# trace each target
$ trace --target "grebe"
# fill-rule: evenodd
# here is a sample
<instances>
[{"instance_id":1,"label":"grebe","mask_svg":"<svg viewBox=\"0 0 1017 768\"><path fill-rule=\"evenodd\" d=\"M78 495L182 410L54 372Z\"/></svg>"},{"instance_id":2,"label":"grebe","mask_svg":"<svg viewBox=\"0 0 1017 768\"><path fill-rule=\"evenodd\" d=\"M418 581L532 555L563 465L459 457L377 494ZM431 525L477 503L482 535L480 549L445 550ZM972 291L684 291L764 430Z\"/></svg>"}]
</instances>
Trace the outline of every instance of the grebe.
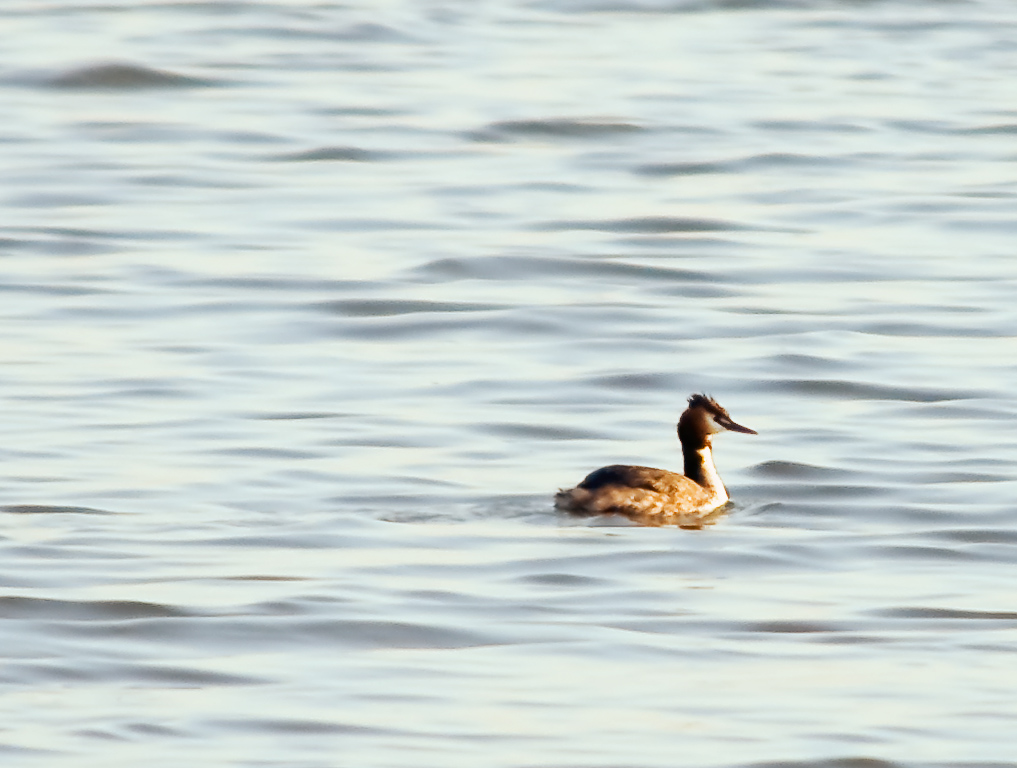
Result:
<instances>
[{"instance_id":1,"label":"grebe","mask_svg":"<svg viewBox=\"0 0 1017 768\"><path fill-rule=\"evenodd\" d=\"M679 419L677 430L684 457L684 475L660 469L640 466L614 465L603 467L591 473L575 488L559 491L555 497L555 507L562 511L583 514L617 513L644 520L662 522L671 519L700 518L723 506L730 498L713 462L711 436L724 431L758 434L753 430L735 423L723 407L707 395L695 394L688 399L688 406Z\"/></svg>"}]
</instances>

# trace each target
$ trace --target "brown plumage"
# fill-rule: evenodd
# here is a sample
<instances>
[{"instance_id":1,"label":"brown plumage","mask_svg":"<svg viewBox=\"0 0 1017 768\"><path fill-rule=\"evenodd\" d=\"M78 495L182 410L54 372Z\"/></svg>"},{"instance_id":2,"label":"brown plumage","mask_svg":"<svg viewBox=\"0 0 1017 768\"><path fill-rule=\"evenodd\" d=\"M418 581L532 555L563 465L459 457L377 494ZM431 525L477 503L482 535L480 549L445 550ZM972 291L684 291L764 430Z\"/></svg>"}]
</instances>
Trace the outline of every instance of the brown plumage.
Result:
<instances>
[{"instance_id":1,"label":"brown plumage","mask_svg":"<svg viewBox=\"0 0 1017 768\"><path fill-rule=\"evenodd\" d=\"M555 505L559 510L579 514L617 513L645 522L685 522L698 520L724 505L730 499L717 471L712 456L712 435L724 431L757 434L753 430L735 423L723 407L707 395L692 395L688 407L679 419L677 430L684 457L684 474L648 467L620 465L606 466L591 473L575 488L559 491L555 497Z\"/></svg>"}]
</instances>

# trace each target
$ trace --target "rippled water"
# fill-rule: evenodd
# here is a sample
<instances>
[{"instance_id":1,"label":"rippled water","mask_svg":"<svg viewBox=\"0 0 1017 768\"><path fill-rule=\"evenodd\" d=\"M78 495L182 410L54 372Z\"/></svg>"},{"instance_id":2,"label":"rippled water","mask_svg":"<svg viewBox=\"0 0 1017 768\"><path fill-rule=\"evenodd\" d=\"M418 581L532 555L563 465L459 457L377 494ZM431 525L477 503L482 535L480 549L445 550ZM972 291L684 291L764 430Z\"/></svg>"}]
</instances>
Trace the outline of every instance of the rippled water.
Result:
<instances>
[{"instance_id":1,"label":"rippled water","mask_svg":"<svg viewBox=\"0 0 1017 768\"><path fill-rule=\"evenodd\" d=\"M1015 765L1017 615L1015 234L1017 10L1010 2L754 2L570 0L500 3L79 3L5 3L0 113L4 477L0 487L0 618L3 627L0 756L7 766L377 766L849 768ZM673 423L693 391L709 391L759 437L723 436L716 453L734 502L717 524L697 531L558 517L551 494L614 461L680 468Z\"/></svg>"}]
</instances>

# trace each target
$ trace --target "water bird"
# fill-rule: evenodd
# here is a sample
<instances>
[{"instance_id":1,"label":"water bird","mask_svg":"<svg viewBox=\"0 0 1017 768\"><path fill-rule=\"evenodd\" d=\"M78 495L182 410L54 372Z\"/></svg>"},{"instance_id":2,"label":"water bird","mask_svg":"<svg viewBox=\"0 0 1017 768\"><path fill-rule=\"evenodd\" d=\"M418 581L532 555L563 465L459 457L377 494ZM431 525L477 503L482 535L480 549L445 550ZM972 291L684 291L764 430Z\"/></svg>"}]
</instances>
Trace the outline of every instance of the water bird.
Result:
<instances>
[{"instance_id":1,"label":"water bird","mask_svg":"<svg viewBox=\"0 0 1017 768\"><path fill-rule=\"evenodd\" d=\"M703 394L693 394L688 401L688 406L678 421L677 431L684 458L684 474L643 466L611 465L595 470L574 488L560 491L554 496L557 510L578 514L620 514L646 522L664 522L701 518L718 509L728 502L730 497L717 471L712 454L712 435L727 431L757 435L754 430L734 422L726 410L712 398Z\"/></svg>"}]
</instances>

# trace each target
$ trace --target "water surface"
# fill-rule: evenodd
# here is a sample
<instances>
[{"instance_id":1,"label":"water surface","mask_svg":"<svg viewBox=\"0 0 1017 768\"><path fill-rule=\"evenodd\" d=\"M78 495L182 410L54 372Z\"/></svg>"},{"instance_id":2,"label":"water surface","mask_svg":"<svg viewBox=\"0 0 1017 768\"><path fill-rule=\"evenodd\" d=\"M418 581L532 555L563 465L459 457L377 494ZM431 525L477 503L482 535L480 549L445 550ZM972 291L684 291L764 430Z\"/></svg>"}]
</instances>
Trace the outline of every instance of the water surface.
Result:
<instances>
[{"instance_id":1,"label":"water surface","mask_svg":"<svg viewBox=\"0 0 1017 768\"><path fill-rule=\"evenodd\" d=\"M7 181L2 191L4 483L0 484L0 614L6 634L0 691L7 715L0 742L5 765L117 768L121 766L385 766L814 768L1014 765L1015 544L1014 176L1016 12L1001 0L855 3L560 0L522 3L14 3L4 6L0 156ZM561 518L550 508L553 491L610 462L681 467L673 426L691 392L708 391L760 436L721 436L715 452L735 502L713 526L697 531Z\"/></svg>"}]
</instances>

